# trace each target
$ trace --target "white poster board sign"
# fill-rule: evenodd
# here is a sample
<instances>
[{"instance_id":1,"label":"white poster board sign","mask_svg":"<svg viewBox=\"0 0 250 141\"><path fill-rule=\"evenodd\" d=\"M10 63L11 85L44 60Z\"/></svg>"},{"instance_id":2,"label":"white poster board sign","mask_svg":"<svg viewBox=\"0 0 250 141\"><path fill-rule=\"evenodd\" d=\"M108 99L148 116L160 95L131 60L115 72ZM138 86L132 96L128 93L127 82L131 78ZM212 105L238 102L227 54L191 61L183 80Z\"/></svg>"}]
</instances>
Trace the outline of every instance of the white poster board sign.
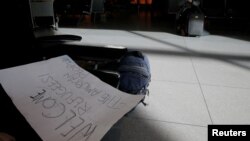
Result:
<instances>
[{"instance_id":1,"label":"white poster board sign","mask_svg":"<svg viewBox=\"0 0 250 141\"><path fill-rule=\"evenodd\" d=\"M125 114L138 104L142 97L124 93L112 87L78 66L72 59L67 56L61 56L52 59L7 69L0 70L0 81L7 94L11 97L12 101L28 122L43 140L48 141L99 141L111 127L115 123Z\"/></svg>"}]
</instances>

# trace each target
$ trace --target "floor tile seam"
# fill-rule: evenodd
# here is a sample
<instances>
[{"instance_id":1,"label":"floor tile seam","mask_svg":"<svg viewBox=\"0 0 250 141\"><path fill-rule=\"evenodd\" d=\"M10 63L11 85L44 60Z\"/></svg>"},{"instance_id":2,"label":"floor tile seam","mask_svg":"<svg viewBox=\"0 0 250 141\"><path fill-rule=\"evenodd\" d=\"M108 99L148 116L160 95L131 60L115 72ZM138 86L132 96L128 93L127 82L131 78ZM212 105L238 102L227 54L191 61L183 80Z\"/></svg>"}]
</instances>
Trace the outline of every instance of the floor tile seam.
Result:
<instances>
[{"instance_id":1,"label":"floor tile seam","mask_svg":"<svg viewBox=\"0 0 250 141\"><path fill-rule=\"evenodd\" d=\"M201 83L202 86L206 86L217 87L226 88L239 89L250 90L250 88L244 87L232 86L226 85L212 84L205 83Z\"/></svg>"},{"instance_id":2,"label":"floor tile seam","mask_svg":"<svg viewBox=\"0 0 250 141\"><path fill-rule=\"evenodd\" d=\"M209 116L212 123L213 125L213 121L212 116L207 103L205 95L200 82L199 78L197 73L193 62L192 57L190 57L194 72L196 76L198 83L201 93L202 97L204 102Z\"/></svg>"},{"instance_id":3,"label":"floor tile seam","mask_svg":"<svg viewBox=\"0 0 250 141\"><path fill-rule=\"evenodd\" d=\"M192 85L196 84L196 85L200 83L196 82L193 82L181 81L168 80L158 79L153 79L150 81L157 81L162 82L175 83L187 84Z\"/></svg>"},{"instance_id":4,"label":"floor tile seam","mask_svg":"<svg viewBox=\"0 0 250 141\"><path fill-rule=\"evenodd\" d=\"M196 70L194 64L192 56L189 57L191 58L189 58L191 62L192 67L196 77L196 79L198 83L201 93L202 97L206 107L208 114L212 124L213 124L213 121L212 116L207 103L203 90L201 84ZM185 44L188 49L188 46L186 41L185 39Z\"/></svg>"},{"instance_id":5,"label":"floor tile seam","mask_svg":"<svg viewBox=\"0 0 250 141\"><path fill-rule=\"evenodd\" d=\"M202 125L194 124L179 122L169 121L163 120L159 120L146 118L136 117L126 117L128 118L138 120L144 120L156 122L159 122L171 124L175 124L188 126L201 127L205 128L208 126ZM209 125L211 124L206 124Z\"/></svg>"}]
</instances>

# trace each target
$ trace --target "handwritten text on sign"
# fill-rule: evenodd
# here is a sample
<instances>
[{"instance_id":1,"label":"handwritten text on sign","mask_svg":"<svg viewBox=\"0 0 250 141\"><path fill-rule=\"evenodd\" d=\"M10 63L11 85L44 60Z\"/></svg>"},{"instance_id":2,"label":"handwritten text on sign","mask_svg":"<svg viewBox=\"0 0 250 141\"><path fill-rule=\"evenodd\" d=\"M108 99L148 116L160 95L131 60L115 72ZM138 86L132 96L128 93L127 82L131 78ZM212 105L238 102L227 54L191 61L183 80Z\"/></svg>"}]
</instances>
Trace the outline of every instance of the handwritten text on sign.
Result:
<instances>
[{"instance_id":1,"label":"handwritten text on sign","mask_svg":"<svg viewBox=\"0 0 250 141\"><path fill-rule=\"evenodd\" d=\"M132 109L142 98L142 96L129 95L118 90L101 81L97 78L77 65L72 59L67 56L60 56L62 57L53 58L49 60L12 68L0 70L0 81L8 95L11 97L15 105L42 139L48 141L77 141L88 140L95 141L100 140L111 127L115 123L126 113Z\"/></svg>"}]
</instances>

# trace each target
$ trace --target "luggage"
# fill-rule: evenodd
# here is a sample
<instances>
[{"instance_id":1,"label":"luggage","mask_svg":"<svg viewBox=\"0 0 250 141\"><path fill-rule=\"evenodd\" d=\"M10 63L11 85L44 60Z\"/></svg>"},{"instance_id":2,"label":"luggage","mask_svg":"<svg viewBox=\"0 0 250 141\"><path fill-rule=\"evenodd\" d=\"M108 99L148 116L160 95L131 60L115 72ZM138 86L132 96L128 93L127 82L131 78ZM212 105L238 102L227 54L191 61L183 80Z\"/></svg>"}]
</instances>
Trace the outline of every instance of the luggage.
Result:
<instances>
[{"instance_id":1,"label":"luggage","mask_svg":"<svg viewBox=\"0 0 250 141\"><path fill-rule=\"evenodd\" d=\"M191 36L201 36L203 34L204 26L204 15L202 13L198 12L193 12L195 13L191 13L188 18L188 35Z\"/></svg>"},{"instance_id":2,"label":"luggage","mask_svg":"<svg viewBox=\"0 0 250 141\"><path fill-rule=\"evenodd\" d=\"M147 95L149 91L148 92L148 87L151 80L151 75L149 61L146 55L143 54L139 51L128 51L121 59L120 64L118 70L120 77L119 90L132 94L137 95ZM147 104L144 102L145 96L144 98L141 102L145 105Z\"/></svg>"},{"instance_id":3,"label":"luggage","mask_svg":"<svg viewBox=\"0 0 250 141\"><path fill-rule=\"evenodd\" d=\"M188 1L182 6L176 16L176 27L177 33L183 36L200 36L203 34L204 26L204 17L205 17L203 13L199 7L199 1L195 0L195 1L193 0L192 2L188 2Z\"/></svg>"}]
</instances>

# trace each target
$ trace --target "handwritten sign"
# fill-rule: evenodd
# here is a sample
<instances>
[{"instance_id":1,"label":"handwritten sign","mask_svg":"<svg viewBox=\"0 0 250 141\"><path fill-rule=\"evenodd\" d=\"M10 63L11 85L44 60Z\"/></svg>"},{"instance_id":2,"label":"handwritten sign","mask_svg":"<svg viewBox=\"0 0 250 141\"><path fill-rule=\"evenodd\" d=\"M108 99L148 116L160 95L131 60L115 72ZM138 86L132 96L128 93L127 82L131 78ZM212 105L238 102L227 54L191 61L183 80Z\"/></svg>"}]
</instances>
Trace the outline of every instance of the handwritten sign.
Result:
<instances>
[{"instance_id":1,"label":"handwritten sign","mask_svg":"<svg viewBox=\"0 0 250 141\"><path fill-rule=\"evenodd\" d=\"M115 123L125 114L138 104L142 97L124 93L114 88L103 82L96 77L80 67L69 57L65 55L48 60L25 65L2 70L0 70L0 81L5 90L10 97L17 108L21 112L32 127L39 135L43 140L50 141L99 141L111 127Z\"/></svg>"}]
</instances>

